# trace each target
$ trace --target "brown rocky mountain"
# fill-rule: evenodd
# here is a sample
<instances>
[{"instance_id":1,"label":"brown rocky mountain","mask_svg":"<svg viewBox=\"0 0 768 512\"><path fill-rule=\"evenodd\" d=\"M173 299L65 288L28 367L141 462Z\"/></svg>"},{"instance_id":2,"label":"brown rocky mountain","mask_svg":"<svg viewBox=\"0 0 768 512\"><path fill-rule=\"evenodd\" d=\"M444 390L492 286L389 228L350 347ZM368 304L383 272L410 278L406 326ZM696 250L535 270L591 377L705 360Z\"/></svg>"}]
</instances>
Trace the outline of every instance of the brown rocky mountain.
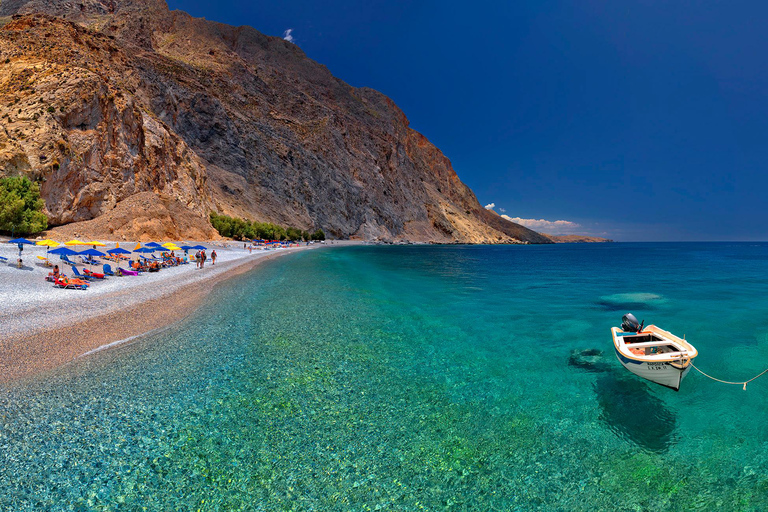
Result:
<instances>
[{"instance_id":1,"label":"brown rocky mountain","mask_svg":"<svg viewBox=\"0 0 768 512\"><path fill-rule=\"evenodd\" d=\"M330 236L370 239L481 243L512 242L551 243L549 238L486 212L452 169L450 161L421 134L411 129L403 112L385 95L367 88L354 88L338 79L293 44L246 27L232 27L169 10L163 0L1 0L0 13L0 175L24 174L39 181L51 223L100 237L204 238L215 234L206 217L210 211L310 230L321 228Z\"/></svg>"}]
</instances>

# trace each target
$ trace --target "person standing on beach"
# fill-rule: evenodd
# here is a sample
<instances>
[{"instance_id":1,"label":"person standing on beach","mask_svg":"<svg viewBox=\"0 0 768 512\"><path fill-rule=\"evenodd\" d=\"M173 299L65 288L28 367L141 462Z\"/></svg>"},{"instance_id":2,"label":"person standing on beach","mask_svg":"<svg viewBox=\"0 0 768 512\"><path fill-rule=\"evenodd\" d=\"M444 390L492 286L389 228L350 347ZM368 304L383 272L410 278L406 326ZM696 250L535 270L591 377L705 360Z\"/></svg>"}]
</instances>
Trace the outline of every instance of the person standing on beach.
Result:
<instances>
[{"instance_id":1,"label":"person standing on beach","mask_svg":"<svg viewBox=\"0 0 768 512\"><path fill-rule=\"evenodd\" d=\"M199 269L201 264L201 252L202 251L198 250L195 255L196 267L197 268Z\"/></svg>"},{"instance_id":2,"label":"person standing on beach","mask_svg":"<svg viewBox=\"0 0 768 512\"><path fill-rule=\"evenodd\" d=\"M214 249L211 254L212 265L215 265L215 263L217 256L215 249Z\"/></svg>"},{"instance_id":3,"label":"person standing on beach","mask_svg":"<svg viewBox=\"0 0 768 512\"><path fill-rule=\"evenodd\" d=\"M206 258L206 254L204 250L202 250L201 253L201 264L200 262L201 268L204 268L204 266L207 256Z\"/></svg>"}]
</instances>

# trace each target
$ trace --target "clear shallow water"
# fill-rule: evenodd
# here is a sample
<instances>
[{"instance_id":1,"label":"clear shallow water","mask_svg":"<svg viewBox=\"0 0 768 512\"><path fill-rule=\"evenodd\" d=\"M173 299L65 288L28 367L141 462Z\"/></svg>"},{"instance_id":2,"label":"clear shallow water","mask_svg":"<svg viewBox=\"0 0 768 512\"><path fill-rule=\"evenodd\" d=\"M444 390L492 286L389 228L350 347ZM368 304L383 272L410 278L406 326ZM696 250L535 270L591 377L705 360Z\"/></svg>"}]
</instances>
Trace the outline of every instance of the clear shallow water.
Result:
<instances>
[{"instance_id":1,"label":"clear shallow water","mask_svg":"<svg viewBox=\"0 0 768 512\"><path fill-rule=\"evenodd\" d=\"M266 264L249 275L220 287L191 321L134 344L88 357L37 380L0 388L0 510L448 510L768 510L768 376L749 385L747 392L690 374L678 393L639 380L622 369L612 354L609 330L626 310L692 340L699 350L698 367L725 379L747 379L768 365L768 244L615 244L532 247L360 247L301 253ZM572 359L573 350L603 349L603 356Z\"/></svg>"}]
</instances>

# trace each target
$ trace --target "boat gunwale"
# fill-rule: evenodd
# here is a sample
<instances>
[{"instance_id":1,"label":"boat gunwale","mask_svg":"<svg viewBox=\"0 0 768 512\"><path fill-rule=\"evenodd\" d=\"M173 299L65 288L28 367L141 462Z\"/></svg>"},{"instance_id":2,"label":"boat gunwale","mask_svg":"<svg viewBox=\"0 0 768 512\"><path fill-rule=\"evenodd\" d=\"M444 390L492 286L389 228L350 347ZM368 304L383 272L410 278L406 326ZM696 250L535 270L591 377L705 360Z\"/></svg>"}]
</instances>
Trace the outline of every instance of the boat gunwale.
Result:
<instances>
[{"instance_id":1,"label":"boat gunwale","mask_svg":"<svg viewBox=\"0 0 768 512\"><path fill-rule=\"evenodd\" d=\"M684 348L688 353L678 352L665 354L677 354L673 356L669 356L657 354L644 356L638 356L630 352L627 345L623 340L624 336L619 336L620 331L623 335L625 333L615 326L611 328L614 346L619 353L624 357L640 363L657 363L659 362L682 363L684 367L698 355L697 350L689 342L653 325L649 325L642 331L638 333L632 333L632 335L655 334L663 338L663 341L648 343L669 344L678 345Z\"/></svg>"}]
</instances>

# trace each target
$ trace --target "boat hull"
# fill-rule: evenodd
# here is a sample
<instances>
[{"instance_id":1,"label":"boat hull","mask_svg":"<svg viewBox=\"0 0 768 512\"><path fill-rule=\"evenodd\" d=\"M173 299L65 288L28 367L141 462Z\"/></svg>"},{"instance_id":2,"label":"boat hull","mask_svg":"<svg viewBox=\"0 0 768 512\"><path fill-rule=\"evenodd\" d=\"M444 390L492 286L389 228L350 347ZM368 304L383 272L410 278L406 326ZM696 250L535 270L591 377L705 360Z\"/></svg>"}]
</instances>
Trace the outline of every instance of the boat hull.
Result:
<instances>
[{"instance_id":1,"label":"boat hull","mask_svg":"<svg viewBox=\"0 0 768 512\"><path fill-rule=\"evenodd\" d=\"M669 362L649 362L633 360L623 356L619 351L615 349L616 357L625 368L637 376L658 384L678 391L682 381L689 371L692 366L688 365L681 367L677 364Z\"/></svg>"}]
</instances>

